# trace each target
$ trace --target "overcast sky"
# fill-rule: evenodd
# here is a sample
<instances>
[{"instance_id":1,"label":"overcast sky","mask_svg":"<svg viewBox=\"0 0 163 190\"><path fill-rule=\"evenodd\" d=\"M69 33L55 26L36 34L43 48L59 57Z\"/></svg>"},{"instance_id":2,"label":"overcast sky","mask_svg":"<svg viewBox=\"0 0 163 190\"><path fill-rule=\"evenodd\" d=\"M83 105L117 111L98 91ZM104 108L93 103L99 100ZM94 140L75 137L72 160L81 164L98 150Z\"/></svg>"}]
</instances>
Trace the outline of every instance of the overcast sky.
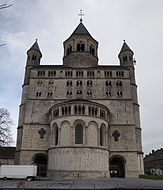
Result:
<instances>
[{"instance_id":1,"label":"overcast sky","mask_svg":"<svg viewBox=\"0 0 163 190\"><path fill-rule=\"evenodd\" d=\"M18 114L21 97L21 87L23 83L24 75L24 71L26 60L26 52L32 45L37 37L41 51L43 55L42 64L62 64L63 50L63 41L69 37L79 23L79 18L78 13L81 8L84 14L83 23L91 34L99 43L99 65L112 65L119 64L118 55L124 39L125 39L130 48L134 51L134 56L137 61L135 68L136 70L136 77L138 88L138 93L140 108L141 125L142 129L143 151L148 154L152 149L157 149L163 147L163 69L163 0L83 0L7 0L0 0L0 4L6 3L14 5L9 8L0 10L0 44L6 43L8 45L0 47L0 107L8 109L14 121L13 134L16 142L16 131L18 118Z\"/></svg>"}]
</instances>

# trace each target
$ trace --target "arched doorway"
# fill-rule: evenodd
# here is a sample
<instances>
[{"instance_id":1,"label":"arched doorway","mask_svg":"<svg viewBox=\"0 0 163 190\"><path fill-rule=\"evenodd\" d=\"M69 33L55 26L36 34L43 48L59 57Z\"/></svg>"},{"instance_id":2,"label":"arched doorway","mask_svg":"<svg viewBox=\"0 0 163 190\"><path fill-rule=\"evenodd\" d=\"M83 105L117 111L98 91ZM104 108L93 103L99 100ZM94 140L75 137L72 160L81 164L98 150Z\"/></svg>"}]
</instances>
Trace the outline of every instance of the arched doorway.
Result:
<instances>
[{"instance_id":1,"label":"arched doorway","mask_svg":"<svg viewBox=\"0 0 163 190\"><path fill-rule=\"evenodd\" d=\"M123 157L119 156L114 156L114 157L110 159L110 169L109 167L110 173L110 177L116 177L125 178L125 161Z\"/></svg>"},{"instance_id":2,"label":"arched doorway","mask_svg":"<svg viewBox=\"0 0 163 190\"><path fill-rule=\"evenodd\" d=\"M37 176L45 177L47 173L47 156L44 154L36 154L34 157L34 164L38 165L37 166Z\"/></svg>"}]
</instances>

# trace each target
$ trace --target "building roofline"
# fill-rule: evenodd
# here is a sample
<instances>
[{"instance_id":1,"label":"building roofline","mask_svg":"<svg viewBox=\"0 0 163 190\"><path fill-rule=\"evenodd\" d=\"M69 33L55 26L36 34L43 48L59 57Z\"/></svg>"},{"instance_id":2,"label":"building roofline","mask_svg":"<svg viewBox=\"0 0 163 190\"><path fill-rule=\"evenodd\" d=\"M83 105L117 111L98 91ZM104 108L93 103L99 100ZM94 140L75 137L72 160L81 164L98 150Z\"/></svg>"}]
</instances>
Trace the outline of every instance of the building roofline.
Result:
<instances>
[{"instance_id":1,"label":"building roofline","mask_svg":"<svg viewBox=\"0 0 163 190\"><path fill-rule=\"evenodd\" d=\"M124 66L116 65L100 65L96 67L68 67L61 65L38 65L40 66L35 66L31 68L34 69L44 69L49 68L60 69L60 68L64 69L79 70L88 69L86 70L92 69L90 70L97 69L106 69L104 68L109 69L124 69L128 70L128 67Z\"/></svg>"}]
</instances>

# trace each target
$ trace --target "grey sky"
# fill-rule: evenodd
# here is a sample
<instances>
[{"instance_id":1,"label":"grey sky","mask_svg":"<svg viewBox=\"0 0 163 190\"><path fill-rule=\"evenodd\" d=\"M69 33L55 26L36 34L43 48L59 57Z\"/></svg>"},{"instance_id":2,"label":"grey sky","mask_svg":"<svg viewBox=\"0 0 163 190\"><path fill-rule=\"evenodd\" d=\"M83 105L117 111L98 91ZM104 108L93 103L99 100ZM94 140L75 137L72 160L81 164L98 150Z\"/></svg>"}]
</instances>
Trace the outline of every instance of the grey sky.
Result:
<instances>
[{"instance_id":1,"label":"grey sky","mask_svg":"<svg viewBox=\"0 0 163 190\"><path fill-rule=\"evenodd\" d=\"M118 55L124 38L131 49L134 51L137 62L135 66L141 117L141 124L143 135L143 149L146 154L153 149L161 148L163 145L163 115L163 100L162 96L163 90L162 86L163 78L162 69L163 71L163 36L162 38L163 30L163 1L161 0L89 0L14 0L0 0L0 4L12 2L13 6L7 9L0 10L0 43L7 43L7 46L0 47L0 106L8 109L11 115L14 120L15 126L13 130L14 137L16 138L16 131L21 94L21 86L23 82L25 64L26 60L26 52L34 42L37 37L43 55L42 64L62 64L63 50L63 41L68 38L77 26L79 22L78 12L82 8L84 13L83 23L91 34L99 43L99 64L103 65L107 65L119 64Z\"/></svg>"}]
</instances>

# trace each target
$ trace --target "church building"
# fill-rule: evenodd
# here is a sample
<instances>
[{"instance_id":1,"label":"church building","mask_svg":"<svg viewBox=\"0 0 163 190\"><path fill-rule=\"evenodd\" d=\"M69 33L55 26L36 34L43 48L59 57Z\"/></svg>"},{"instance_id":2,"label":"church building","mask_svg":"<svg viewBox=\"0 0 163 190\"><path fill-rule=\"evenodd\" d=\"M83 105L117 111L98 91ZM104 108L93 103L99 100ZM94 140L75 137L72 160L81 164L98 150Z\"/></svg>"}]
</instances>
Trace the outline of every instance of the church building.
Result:
<instances>
[{"instance_id":1,"label":"church building","mask_svg":"<svg viewBox=\"0 0 163 190\"><path fill-rule=\"evenodd\" d=\"M129 47L125 41L118 55L120 64L114 65L98 65L98 42L93 38L84 25L81 19L79 24L69 38L63 42L64 52L63 61L63 65L40 65L42 55L37 40L27 52L27 59L25 71L24 83L22 87L22 95L19 116L15 164L26 165L30 165L34 164L38 166L38 175L59 178L99 178L122 177L127 178L136 177L144 173L139 110L139 106L137 96L137 86L135 80L135 73L133 57L133 52Z\"/></svg>"}]
</instances>

